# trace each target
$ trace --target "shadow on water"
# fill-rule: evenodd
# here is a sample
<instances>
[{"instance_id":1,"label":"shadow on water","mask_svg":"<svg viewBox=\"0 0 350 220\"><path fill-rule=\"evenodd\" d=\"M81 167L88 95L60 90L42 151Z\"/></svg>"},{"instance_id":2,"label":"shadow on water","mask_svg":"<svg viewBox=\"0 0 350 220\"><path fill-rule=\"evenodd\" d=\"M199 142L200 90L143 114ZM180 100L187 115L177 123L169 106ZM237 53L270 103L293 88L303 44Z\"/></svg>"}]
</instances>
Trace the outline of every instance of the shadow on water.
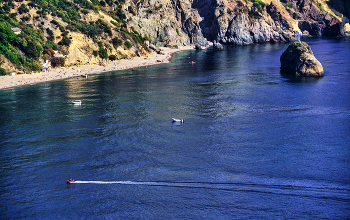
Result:
<instances>
[{"instance_id":1,"label":"shadow on water","mask_svg":"<svg viewBox=\"0 0 350 220\"><path fill-rule=\"evenodd\" d=\"M284 72L281 70L280 69L280 74L285 82L296 83L315 83L320 81L323 77L312 77L296 76L292 74Z\"/></svg>"}]
</instances>

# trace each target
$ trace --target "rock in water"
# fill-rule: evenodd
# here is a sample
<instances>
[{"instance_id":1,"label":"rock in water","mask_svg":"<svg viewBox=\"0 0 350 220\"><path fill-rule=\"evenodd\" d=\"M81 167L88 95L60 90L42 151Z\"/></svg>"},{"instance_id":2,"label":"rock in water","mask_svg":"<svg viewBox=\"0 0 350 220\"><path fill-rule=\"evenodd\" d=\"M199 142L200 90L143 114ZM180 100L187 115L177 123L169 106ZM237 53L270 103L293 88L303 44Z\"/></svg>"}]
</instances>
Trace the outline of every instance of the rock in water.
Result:
<instances>
[{"instance_id":1,"label":"rock in water","mask_svg":"<svg viewBox=\"0 0 350 220\"><path fill-rule=\"evenodd\" d=\"M220 43L214 42L213 45L213 50L219 51L224 50L224 48Z\"/></svg>"},{"instance_id":2,"label":"rock in water","mask_svg":"<svg viewBox=\"0 0 350 220\"><path fill-rule=\"evenodd\" d=\"M281 65L281 69L282 73L289 73L298 76L315 76L317 77L324 76L323 68L321 64L315 57L310 47L307 43L303 42L292 42L288 47L283 53L280 58Z\"/></svg>"}]
</instances>

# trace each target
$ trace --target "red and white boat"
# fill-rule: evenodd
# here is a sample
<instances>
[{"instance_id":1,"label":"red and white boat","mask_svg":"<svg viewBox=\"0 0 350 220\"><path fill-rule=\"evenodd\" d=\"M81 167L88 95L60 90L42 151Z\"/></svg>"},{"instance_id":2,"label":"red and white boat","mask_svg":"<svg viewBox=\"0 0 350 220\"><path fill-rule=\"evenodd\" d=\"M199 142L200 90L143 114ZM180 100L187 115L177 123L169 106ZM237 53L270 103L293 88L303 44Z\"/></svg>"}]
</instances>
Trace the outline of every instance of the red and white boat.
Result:
<instances>
[{"instance_id":1,"label":"red and white boat","mask_svg":"<svg viewBox=\"0 0 350 220\"><path fill-rule=\"evenodd\" d=\"M69 179L68 181L67 179L67 184L75 183L75 180Z\"/></svg>"}]
</instances>

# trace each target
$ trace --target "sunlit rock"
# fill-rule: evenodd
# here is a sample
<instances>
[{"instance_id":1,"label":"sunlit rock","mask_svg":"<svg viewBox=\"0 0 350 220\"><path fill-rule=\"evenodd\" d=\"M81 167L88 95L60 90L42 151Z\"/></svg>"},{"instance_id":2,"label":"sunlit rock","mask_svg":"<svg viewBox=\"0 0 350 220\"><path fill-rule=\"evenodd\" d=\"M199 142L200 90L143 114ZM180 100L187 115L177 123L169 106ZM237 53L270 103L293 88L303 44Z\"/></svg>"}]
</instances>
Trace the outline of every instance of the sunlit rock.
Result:
<instances>
[{"instance_id":1,"label":"sunlit rock","mask_svg":"<svg viewBox=\"0 0 350 220\"><path fill-rule=\"evenodd\" d=\"M307 43L303 42L292 42L288 47L283 53L280 58L281 65L281 69L282 73L289 73L298 76L310 76L317 77L324 76L324 72L323 68L321 64L315 57L310 47Z\"/></svg>"}]
</instances>

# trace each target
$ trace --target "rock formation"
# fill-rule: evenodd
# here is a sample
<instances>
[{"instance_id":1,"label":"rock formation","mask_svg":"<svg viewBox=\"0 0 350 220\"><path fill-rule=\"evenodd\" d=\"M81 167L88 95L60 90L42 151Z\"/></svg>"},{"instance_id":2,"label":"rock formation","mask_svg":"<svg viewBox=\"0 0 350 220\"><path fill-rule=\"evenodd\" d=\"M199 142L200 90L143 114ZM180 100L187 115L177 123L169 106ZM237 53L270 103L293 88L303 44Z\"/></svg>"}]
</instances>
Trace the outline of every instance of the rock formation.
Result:
<instances>
[{"instance_id":1,"label":"rock formation","mask_svg":"<svg viewBox=\"0 0 350 220\"><path fill-rule=\"evenodd\" d=\"M292 42L288 47L283 53L280 58L281 66L281 72L290 74L298 76L315 76L317 77L324 76L323 68L321 64L315 57L310 47L307 43L303 42Z\"/></svg>"},{"instance_id":2,"label":"rock formation","mask_svg":"<svg viewBox=\"0 0 350 220\"><path fill-rule=\"evenodd\" d=\"M148 36L153 43L160 45L167 45L171 42L178 44L196 44L205 38L210 41L216 41L220 43L238 45L246 45L265 42L283 42L290 41L294 32L299 31L306 31L311 35L340 36L344 36L344 24L337 18L332 15L322 11L314 0L283 0L279 1L241 0L153 0L135 4L130 0L125 3L137 8L136 16L130 16L130 20L129 24L134 27L141 33Z\"/></svg>"},{"instance_id":3,"label":"rock formation","mask_svg":"<svg viewBox=\"0 0 350 220\"><path fill-rule=\"evenodd\" d=\"M213 46L213 50L218 51L224 50L224 49L223 45L214 41Z\"/></svg>"},{"instance_id":4,"label":"rock formation","mask_svg":"<svg viewBox=\"0 0 350 220\"><path fill-rule=\"evenodd\" d=\"M313 0L297 0L299 1L291 0L281 0L281 2L285 3L292 6L292 7L289 11L293 18L300 20L298 25L301 31L308 31L310 35L327 36L345 36L344 24L340 21L334 16L322 10L321 9L321 4Z\"/></svg>"},{"instance_id":5,"label":"rock formation","mask_svg":"<svg viewBox=\"0 0 350 220\"><path fill-rule=\"evenodd\" d=\"M278 2L273 2L268 5L261 1L256 1L226 0L155 0L153 1L145 1L141 4L136 4L137 12L136 16L131 16L130 26L134 26L137 31L149 37L151 41L158 45L167 45L171 42L175 42L178 44L196 44L206 39L210 41L216 41L220 43L238 45L247 45L255 43L290 41L294 30L291 24L287 19L288 13L281 12L281 8L285 8ZM132 1L126 3L126 5L132 4ZM281 6L277 8L276 4Z\"/></svg>"}]
</instances>

